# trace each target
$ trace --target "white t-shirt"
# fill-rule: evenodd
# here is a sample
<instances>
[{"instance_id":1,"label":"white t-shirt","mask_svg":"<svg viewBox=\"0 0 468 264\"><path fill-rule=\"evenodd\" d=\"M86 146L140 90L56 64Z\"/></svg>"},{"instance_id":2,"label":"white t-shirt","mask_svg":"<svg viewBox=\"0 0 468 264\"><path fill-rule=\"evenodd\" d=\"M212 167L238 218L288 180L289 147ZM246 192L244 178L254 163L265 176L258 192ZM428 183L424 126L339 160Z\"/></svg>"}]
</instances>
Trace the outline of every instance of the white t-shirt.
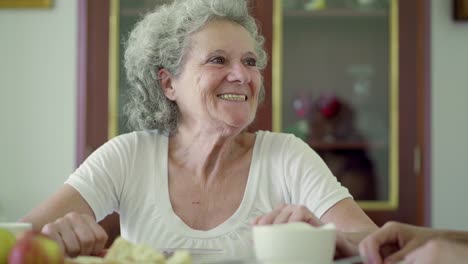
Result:
<instances>
[{"instance_id":1,"label":"white t-shirt","mask_svg":"<svg viewBox=\"0 0 468 264\"><path fill-rule=\"evenodd\" d=\"M293 135L261 131L257 132L252 157L251 165L244 195L239 207L233 215L223 223L208 231L194 230L184 223L174 212L170 203L168 188L168 137L154 130L134 132L118 136L105 144L93 153L69 178L66 183L74 187L90 205L98 221L114 211L120 213L121 236L135 243L144 243L160 250L171 248L205 249L211 250L207 258L228 257L253 257L253 244L251 234L251 220L258 216L269 212L281 203L305 205L319 218L331 207L340 200L351 197L346 188L342 187L319 156L305 143Z\"/></svg>"}]
</instances>

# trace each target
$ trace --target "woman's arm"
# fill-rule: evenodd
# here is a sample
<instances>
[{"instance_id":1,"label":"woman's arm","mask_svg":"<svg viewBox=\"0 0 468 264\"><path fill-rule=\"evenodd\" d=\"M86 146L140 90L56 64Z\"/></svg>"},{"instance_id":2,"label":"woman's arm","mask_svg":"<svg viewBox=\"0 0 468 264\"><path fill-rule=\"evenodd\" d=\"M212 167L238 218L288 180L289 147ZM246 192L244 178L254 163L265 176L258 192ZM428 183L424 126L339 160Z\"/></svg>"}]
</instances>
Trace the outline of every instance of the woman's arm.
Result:
<instances>
[{"instance_id":1,"label":"woman's arm","mask_svg":"<svg viewBox=\"0 0 468 264\"><path fill-rule=\"evenodd\" d=\"M351 197L340 201L330 208L320 219L325 223L332 223L342 232L338 232L336 246L336 258L355 256L359 254L358 245L366 236L378 229L378 228L373 222L362 210Z\"/></svg>"},{"instance_id":2,"label":"woman's arm","mask_svg":"<svg viewBox=\"0 0 468 264\"><path fill-rule=\"evenodd\" d=\"M59 190L19 220L21 222L27 222L32 223L33 229L39 231L48 223L52 222L61 217L65 216L67 213L74 212L81 214L85 214L91 216L95 220L94 214L91 208L81 195L74 188L67 184L64 184Z\"/></svg>"},{"instance_id":3,"label":"woman's arm","mask_svg":"<svg viewBox=\"0 0 468 264\"><path fill-rule=\"evenodd\" d=\"M338 229L345 233L350 240L356 245L366 236L370 233L378 229L374 222L370 219L356 203L352 198L348 198L340 201L333 206L326 212L325 212L321 218L321 221L325 223L333 223Z\"/></svg>"},{"instance_id":4,"label":"woman's arm","mask_svg":"<svg viewBox=\"0 0 468 264\"><path fill-rule=\"evenodd\" d=\"M68 256L98 254L102 251L108 238L107 234L103 228L97 223L92 209L80 194L80 193L68 184L64 184L57 192L18 221L32 223L34 230L38 230L56 240Z\"/></svg>"}]
</instances>

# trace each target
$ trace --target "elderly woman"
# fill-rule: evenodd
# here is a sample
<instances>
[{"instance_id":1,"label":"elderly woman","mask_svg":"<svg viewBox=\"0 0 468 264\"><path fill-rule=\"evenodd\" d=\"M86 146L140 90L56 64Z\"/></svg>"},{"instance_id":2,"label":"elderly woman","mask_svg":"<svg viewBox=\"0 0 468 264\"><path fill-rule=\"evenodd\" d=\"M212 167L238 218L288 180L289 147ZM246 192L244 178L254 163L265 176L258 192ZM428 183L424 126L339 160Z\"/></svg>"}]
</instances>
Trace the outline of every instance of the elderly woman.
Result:
<instances>
[{"instance_id":1,"label":"elderly woman","mask_svg":"<svg viewBox=\"0 0 468 264\"><path fill-rule=\"evenodd\" d=\"M115 210L120 213L121 235L132 242L148 244L157 249L174 248L206 249L224 256L248 257L252 255L251 224L271 224L295 221L304 221L315 225L332 222L342 231L339 235L356 244L362 238L358 235L353 238L347 232L368 231L376 227L355 203L346 189L340 185L320 158L311 148L293 135L265 132L249 133L245 131L254 119L258 106L264 96L261 72L266 63L266 54L262 47L263 41L244 1L220 0L177 0L171 4L160 7L140 20L129 36L125 56L125 65L133 96L126 108L131 123L139 131L119 136L109 141L91 155L70 177L59 191L21 220L32 222L34 227L59 241L68 255L95 254L102 250L108 235L96 222Z\"/></svg>"}]
</instances>

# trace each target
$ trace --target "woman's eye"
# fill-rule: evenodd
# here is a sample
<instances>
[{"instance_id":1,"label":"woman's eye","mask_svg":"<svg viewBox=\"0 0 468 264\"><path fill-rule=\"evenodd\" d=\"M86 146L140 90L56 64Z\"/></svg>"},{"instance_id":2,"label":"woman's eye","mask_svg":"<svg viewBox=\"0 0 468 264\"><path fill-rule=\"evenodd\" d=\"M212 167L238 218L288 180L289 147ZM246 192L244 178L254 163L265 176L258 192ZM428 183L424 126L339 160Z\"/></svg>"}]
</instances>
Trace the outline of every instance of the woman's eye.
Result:
<instances>
[{"instance_id":1,"label":"woman's eye","mask_svg":"<svg viewBox=\"0 0 468 264\"><path fill-rule=\"evenodd\" d=\"M249 66L256 66L256 60L253 58L249 58L245 60L245 64Z\"/></svg>"},{"instance_id":2,"label":"woman's eye","mask_svg":"<svg viewBox=\"0 0 468 264\"><path fill-rule=\"evenodd\" d=\"M208 61L211 63L220 64L224 64L226 60L224 59L226 58L220 57L216 57L212 58Z\"/></svg>"}]
</instances>

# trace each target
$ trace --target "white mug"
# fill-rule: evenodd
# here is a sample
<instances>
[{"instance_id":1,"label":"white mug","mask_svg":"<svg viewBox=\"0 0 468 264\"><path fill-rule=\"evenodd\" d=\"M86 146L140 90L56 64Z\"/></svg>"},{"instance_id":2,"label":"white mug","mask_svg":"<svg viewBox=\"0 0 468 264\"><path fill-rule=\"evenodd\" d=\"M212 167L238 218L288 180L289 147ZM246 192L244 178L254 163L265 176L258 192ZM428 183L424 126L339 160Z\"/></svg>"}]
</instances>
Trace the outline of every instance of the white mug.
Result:
<instances>
[{"instance_id":1,"label":"white mug","mask_svg":"<svg viewBox=\"0 0 468 264\"><path fill-rule=\"evenodd\" d=\"M273 225L254 226L253 231L254 247L257 259L263 263L280 264L305 264L328 264L333 262L333 257L335 248L336 230L334 224L328 224L321 227L317 228L305 223L293 223Z\"/></svg>"},{"instance_id":2,"label":"white mug","mask_svg":"<svg viewBox=\"0 0 468 264\"><path fill-rule=\"evenodd\" d=\"M0 222L0 228L8 230L10 232L17 237L21 235L23 233L27 231L32 230L32 225L31 223L17 222Z\"/></svg>"}]
</instances>

